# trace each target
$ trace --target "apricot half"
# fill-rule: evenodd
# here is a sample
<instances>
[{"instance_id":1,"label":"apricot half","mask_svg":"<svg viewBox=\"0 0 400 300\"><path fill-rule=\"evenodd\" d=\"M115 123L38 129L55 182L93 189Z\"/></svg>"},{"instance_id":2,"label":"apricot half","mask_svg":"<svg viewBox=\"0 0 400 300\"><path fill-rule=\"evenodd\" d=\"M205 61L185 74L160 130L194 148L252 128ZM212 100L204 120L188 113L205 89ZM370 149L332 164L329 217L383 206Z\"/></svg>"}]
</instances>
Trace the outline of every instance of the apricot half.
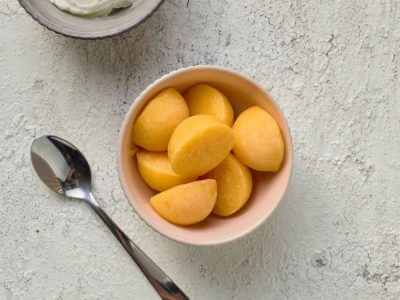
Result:
<instances>
[{"instance_id":1,"label":"apricot half","mask_svg":"<svg viewBox=\"0 0 400 300\"><path fill-rule=\"evenodd\" d=\"M146 105L134 124L132 130L132 139L135 144L149 151L165 151L168 146L169 140L173 132L180 122L189 117L189 110L185 100L175 88L167 88L161 92Z\"/></svg>"},{"instance_id":2,"label":"apricot half","mask_svg":"<svg viewBox=\"0 0 400 300\"><path fill-rule=\"evenodd\" d=\"M217 196L217 185L215 180L211 179L206 179L177 186L151 197L150 201L152 206L161 217L172 223L179 225L189 225L197 223L205 219L211 212L215 204Z\"/></svg>"},{"instance_id":3,"label":"apricot half","mask_svg":"<svg viewBox=\"0 0 400 300\"><path fill-rule=\"evenodd\" d=\"M252 190L252 177L249 169L233 155L229 154L216 168L206 174L205 178L215 179L217 183L217 200L212 212L220 216L228 216L236 212L243 207L249 198Z\"/></svg>"},{"instance_id":4,"label":"apricot half","mask_svg":"<svg viewBox=\"0 0 400 300\"><path fill-rule=\"evenodd\" d=\"M234 145L233 130L228 126L213 116L207 115L198 115L187 118L177 126L176 130L172 134L168 148L168 156L174 171L178 174L185 177L202 175L214 168L228 155Z\"/></svg>"},{"instance_id":5,"label":"apricot half","mask_svg":"<svg viewBox=\"0 0 400 300\"><path fill-rule=\"evenodd\" d=\"M272 116L264 110L259 107L253 106L242 112L236 120L233 126L235 146L234 145L233 151L236 157L243 163L254 170L263 171L277 171L282 163L284 156L284 145L279 126Z\"/></svg>"},{"instance_id":6,"label":"apricot half","mask_svg":"<svg viewBox=\"0 0 400 300\"><path fill-rule=\"evenodd\" d=\"M198 84L191 87L185 91L184 96L187 102L189 109L190 115L212 115L216 117L223 122L229 126L232 126L234 115L232 107L230 103L223 93L211 86L206 84Z\"/></svg>"},{"instance_id":7,"label":"apricot half","mask_svg":"<svg viewBox=\"0 0 400 300\"><path fill-rule=\"evenodd\" d=\"M137 159L139 172L146 183L152 188L157 191L163 191L175 186L193 181L197 179L197 177L184 177L177 174L172 170L171 165L166 152L157 152L139 151L137 154Z\"/></svg>"}]
</instances>

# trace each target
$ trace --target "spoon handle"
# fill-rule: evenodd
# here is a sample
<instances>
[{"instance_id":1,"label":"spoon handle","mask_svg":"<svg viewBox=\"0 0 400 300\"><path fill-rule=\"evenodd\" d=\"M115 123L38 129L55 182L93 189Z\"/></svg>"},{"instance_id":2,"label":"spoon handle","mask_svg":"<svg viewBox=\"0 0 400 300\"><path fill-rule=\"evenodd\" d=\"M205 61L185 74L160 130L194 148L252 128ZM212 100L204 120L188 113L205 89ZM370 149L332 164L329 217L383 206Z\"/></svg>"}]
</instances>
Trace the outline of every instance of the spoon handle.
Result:
<instances>
[{"instance_id":1,"label":"spoon handle","mask_svg":"<svg viewBox=\"0 0 400 300\"><path fill-rule=\"evenodd\" d=\"M151 259L133 242L130 239L114 222L97 203L92 194L90 194L90 199L86 202L91 206L112 232L132 258L147 278L162 299L167 300L190 300L184 293Z\"/></svg>"}]
</instances>

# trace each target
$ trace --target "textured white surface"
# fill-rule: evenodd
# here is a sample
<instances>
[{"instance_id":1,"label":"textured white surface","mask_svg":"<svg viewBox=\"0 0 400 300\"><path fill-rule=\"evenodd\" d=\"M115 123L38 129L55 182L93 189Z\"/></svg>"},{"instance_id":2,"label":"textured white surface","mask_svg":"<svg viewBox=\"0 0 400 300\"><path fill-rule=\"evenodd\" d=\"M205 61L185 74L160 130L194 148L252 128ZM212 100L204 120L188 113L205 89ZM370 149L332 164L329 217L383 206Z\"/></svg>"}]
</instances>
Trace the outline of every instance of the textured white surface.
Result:
<instances>
[{"instance_id":1,"label":"textured white surface","mask_svg":"<svg viewBox=\"0 0 400 300\"><path fill-rule=\"evenodd\" d=\"M71 141L82 149L93 167L95 195L118 224L194 299L400 299L400 78L400 3L396 0L260 1L167 0L157 13L133 31L116 38L102 41L79 41L57 35L41 27L22 10L15 0L0 0L0 299L158 299L154 292L116 240L84 203L60 198L46 189L34 175L30 165L29 148L33 137L52 132ZM164 74L179 67L201 63L226 66L247 74L269 89L286 114L293 136L295 155L294 173L286 197L272 217L250 236L224 246L204 248L182 245L159 236L138 219L123 196L116 173L115 145L120 124L132 100L150 83Z\"/></svg>"}]
</instances>

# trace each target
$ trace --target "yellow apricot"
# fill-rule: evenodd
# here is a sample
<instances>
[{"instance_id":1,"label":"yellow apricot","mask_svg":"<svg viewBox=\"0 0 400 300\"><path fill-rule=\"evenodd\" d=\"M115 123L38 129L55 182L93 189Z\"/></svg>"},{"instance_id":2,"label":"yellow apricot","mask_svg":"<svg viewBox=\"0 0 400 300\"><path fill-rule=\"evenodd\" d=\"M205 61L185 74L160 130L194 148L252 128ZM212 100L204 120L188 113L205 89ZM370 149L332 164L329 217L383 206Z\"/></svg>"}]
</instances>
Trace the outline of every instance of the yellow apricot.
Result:
<instances>
[{"instance_id":1,"label":"yellow apricot","mask_svg":"<svg viewBox=\"0 0 400 300\"><path fill-rule=\"evenodd\" d=\"M215 204L217 196L217 185L215 180L210 179L206 179L177 186L151 197L150 202L153 207L161 217L172 223L179 225L189 225L197 223L205 219L211 212Z\"/></svg>"},{"instance_id":2,"label":"yellow apricot","mask_svg":"<svg viewBox=\"0 0 400 300\"><path fill-rule=\"evenodd\" d=\"M175 88L167 88L161 92L146 105L134 124L132 130L132 139L135 144L149 151L164 151L167 149L169 140L173 132L180 122L189 117L189 111L185 100Z\"/></svg>"},{"instance_id":3,"label":"yellow apricot","mask_svg":"<svg viewBox=\"0 0 400 300\"><path fill-rule=\"evenodd\" d=\"M249 198L252 190L252 177L248 168L233 155L229 154L218 166L205 175L206 178L215 179L217 182L217 200L212 212L220 216L228 216L236 212L243 207Z\"/></svg>"},{"instance_id":4,"label":"yellow apricot","mask_svg":"<svg viewBox=\"0 0 400 300\"><path fill-rule=\"evenodd\" d=\"M137 159L139 172L146 183L152 188L157 191L163 191L175 186L193 181L197 179L197 177L184 177L177 174L172 170L171 165L166 152L157 152L139 151L137 154Z\"/></svg>"},{"instance_id":5,"label":"yellow apricot","mask_svg":"<svg viewBox=\"0 0 400 300\"><path fill-rule=\"evenodd\" d=\"M196 115L212 115L216 117L223 122L229 126L232 126L234 115L232 107L230 103L223 93L211 86L206 84L198 84L191 87L185 91L184 96L188 104L189 110L191 116Z\"/></svg>"},{"instance_id":6,"label":"yellow apricot","mask_svg":"<svg viewBox=\"0 0 400 300\"><path fill-rule=\"evenodd\" d=\"M228 126L213 116L207 115L197 115L188 118L181 122L172 134L168 148L168 157L171 162L172 168L176 173L186 177L191 176L197 176L202 175L214 168L228 155L234 145L233 130Z\"/></svg>"},{"instance_id":7,"label":"yellow apricot","mask_svg":"<svg viewBox=\"0 0 400 300\"><path fill-rule=\"evenodd\" d=\"M247 109L240 114L233 125L235 146L234 145L233 151L236 157L243 163L254 170L263 171L276 171L279 169L284 157L284 144L278 124L269 113L257 106L254 106Z\"/></svg>"}]
</instances>

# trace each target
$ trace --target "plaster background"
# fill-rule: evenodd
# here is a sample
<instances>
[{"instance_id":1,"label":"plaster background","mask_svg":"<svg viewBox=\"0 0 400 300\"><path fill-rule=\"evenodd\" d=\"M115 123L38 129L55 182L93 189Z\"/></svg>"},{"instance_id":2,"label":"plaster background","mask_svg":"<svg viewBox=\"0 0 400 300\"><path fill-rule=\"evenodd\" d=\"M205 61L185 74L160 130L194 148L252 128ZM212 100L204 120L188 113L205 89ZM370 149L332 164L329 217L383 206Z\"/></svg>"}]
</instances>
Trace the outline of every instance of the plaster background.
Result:
<instances>
[{"instance_id":1,"label":"plaster background","mask_svg":"<svg viewBox=\"0 0 400 300\"><path fill-rule=\"evenodd\" d=\"M400 299L400 293L400 150L400 79L400 3L395 0L309 0L249 1L167 0L149 20L132 31L116 38L99 41L81 41L63 37L47 30L31 19L15 0L0 0L0 299L158 299L150 286L109 231L84 203L57 197L40 183L30 165L29 148L33 138L50 132L71 141L85 153L93 168L95 194L106 211L193 299ZM223 246L206 248L189 246L170 241L156 234L137 217L124 197L117 178L115 145L120 124L133 99L151 82L172 70L193 64L213 64L235 69L255 79L271 92L287 116L293 137L295 158L292 180L285 198L271 218L254 233L238 241Z\"/></svg>"}]
</instances>

